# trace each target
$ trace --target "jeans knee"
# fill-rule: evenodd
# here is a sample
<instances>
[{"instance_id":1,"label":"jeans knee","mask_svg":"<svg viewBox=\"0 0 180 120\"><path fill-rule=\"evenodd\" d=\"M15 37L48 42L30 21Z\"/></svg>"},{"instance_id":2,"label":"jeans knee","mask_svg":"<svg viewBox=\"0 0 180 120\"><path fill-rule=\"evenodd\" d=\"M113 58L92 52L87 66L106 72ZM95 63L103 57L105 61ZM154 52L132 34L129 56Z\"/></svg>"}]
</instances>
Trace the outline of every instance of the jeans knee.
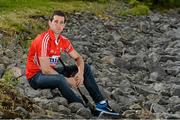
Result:
<instances>
[{"instance_id":1,"label":"jeans knee","mask_svg":"<svg viewBox=\"0 0 180 120\"><path fill-rule=\"evenodd\" d=\"M91 66L89 64L85 63L85 71L91 71Z\"/></svg>"}]
</instances>

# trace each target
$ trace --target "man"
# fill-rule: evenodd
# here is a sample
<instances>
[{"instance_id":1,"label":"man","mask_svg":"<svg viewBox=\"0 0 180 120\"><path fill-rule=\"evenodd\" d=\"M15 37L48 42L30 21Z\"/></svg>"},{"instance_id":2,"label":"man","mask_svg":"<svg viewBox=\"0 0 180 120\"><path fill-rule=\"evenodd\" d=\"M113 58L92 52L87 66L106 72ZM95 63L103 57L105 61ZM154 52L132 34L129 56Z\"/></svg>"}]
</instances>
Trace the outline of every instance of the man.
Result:
<instances>
[{"instance_id":1,"label":"man","mask_svg":"<svg viewBox=\"0 0 180 120\"><path fill-rule=\"evenodd\" d=\"M77 88L82 85L84 85L88 91L93 100L96 104L96 109L100 111L111 112L109 113L113 112L104 98L100 92L98 87L96 83L89 65L84 63L83 59L80 55L73 47L71 43L67 38L62 35L61 34L65 26L65 22L66 20L65 15L63 12L59 11L54 11L54 12L49 21L48 20L49 27L50 27L48 31L44 32L39 35L33 40L29 49L28 57L27 59L26 74L27 80L28 80L31 87L35 89L47 89L47 88L51 89L58 88L62 95L62 96L66 98L69 103L76 102L83 103L82 99L75 94L72 90L71 87ZM63 52L65 52L70 55L69 56L75 60L76 65L74 66L68 66L66 69L62 69L56 68L57 63L60 56Z\"/></svg>"}]
</instances>

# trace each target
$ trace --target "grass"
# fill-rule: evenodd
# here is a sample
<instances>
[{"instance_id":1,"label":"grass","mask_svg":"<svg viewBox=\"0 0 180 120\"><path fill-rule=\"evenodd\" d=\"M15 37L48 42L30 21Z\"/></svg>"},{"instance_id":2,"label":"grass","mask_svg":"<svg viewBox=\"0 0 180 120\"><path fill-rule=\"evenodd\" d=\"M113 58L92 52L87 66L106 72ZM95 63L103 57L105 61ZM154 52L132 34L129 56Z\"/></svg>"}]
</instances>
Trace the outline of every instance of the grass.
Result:
<instances>
[{"instance_id":1,"label":"grass","mask_svg":"<svg viewBox=\"0 0 180 120\"><path fill-rule=\"evenodd\" d=\"M62 10L66 12L81 11L89 11L95 14L103 14L103 13L109 5L109 3L102 3L94 2L80 1L76 0L72 1L66 0L68 1L48 0L0 0L0 28L2 29L6 29L16 31L21 31L22 27L23 27L22 23L28 23L29 21L28 16L35 15L42 15L49 16L52 11L57 9Z\"/></svg>"},{"instance_id":2,"label":"grass","mask_svg":"<svg viewBox=\"0 0 180 120\"><path fill-rule=\"evenodd\" d=\"M114 0L112 0L109 2L91 2L80 0L0 0L0 31L2 30L6 32L10 40L13 35L16 35L15 39L25 48L29 45L30 41L39 33L47 28L47 20L33 19L32 20L31 16L42 16L47 17L51 14L53 10L61 10L65 12L70 13L76 11L84 12L87 11L92 13L98 16L103 19L109 19L105 13L107 12L107 8L112 10L113 14L120 10L123 5L118 2ZM7 38L6 40L1 41L0 44L3 44L4 46L8 46L7 42ZM8 42L10 42L9 39Z\"/></svg>"}]
</instances>

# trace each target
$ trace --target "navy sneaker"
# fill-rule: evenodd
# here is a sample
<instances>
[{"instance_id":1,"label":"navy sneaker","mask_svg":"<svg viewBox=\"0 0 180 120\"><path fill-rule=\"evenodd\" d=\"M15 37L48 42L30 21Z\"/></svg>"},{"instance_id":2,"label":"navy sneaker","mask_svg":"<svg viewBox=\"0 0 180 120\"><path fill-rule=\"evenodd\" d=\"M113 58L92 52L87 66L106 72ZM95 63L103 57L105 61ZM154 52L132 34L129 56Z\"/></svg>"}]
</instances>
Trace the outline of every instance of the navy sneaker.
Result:
<instances>
[{"instance_id":1,"label":"navy sneaker","mask_svg":"<svg viewBox=\"0 0 180 120\"><path fill-rule=\"evenodd\" d=\"M96 110L101 112L104 113L112 115L116 115L119 116L119 113L116 112L112 110L108 103L109 102L105 100L103 101L102 101L98 103L96 103Z\"/></svg>"}]
</instances>

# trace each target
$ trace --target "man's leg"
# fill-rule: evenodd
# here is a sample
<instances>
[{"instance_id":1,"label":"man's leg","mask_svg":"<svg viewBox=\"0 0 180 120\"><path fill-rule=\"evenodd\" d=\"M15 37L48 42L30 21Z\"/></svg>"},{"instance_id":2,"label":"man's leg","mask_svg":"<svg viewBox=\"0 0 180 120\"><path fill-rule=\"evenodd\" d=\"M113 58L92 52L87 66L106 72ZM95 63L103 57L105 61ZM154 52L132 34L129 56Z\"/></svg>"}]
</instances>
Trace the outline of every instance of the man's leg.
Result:
<instances>
[{"instance_id":1,"label":"man's leg","mask_svg":"<svg viewBox=\"0 0 180 120\"><path fill-rule=\"evenodd\" d=\"M108 103L107 99L106 101L105 99L102 95L95 81L90 65L86 64L85 63L84 74L84 84L89 93L93 100L96 104L96 110L100 111L100 112L109 114L114 115L118 115L120 114L112 110ZM66 75L75 75L76 72L77 74L78 68L77 70L77 66L71 66L67 68L67 70L69 74Z\"/></svg>"},{"instance_id":2,"label":"man's leg","mask_svg":"<svg viewBox=\"0 0 180 120\"><path fill-rule=\"evenodd\" d=\"M89 92L91 96L96 104L96 110L100 111L102 115L104 113L114 115L117 115L118 117L119 113L118 113L113 110L112 109L109 105L107 100L105 100L105 99L102 95L96 83L90 67L88 64L85 64L84 77L84 84L85 86Z\"/></svg>"},{"instance_id":3,"label":"man's leg","mask_svg":"<svg viewBox=\"0 0 180 120\"><path fill-rule=\"evenodd\" d=\"M85 63L84 72L84 85L85 87L88 91L94 102L97 103L103 100L104 100L104 99L95 81L94 77L92 73L92 71L90 67L90 65L86 64ZM76 65L72 65L74 66L68 66L66 67L66 71L62 71L60 72L66 76L69 75L67 76L71 75L74 76L78 71L78 69ZM60 71L59 69L58 71Z\"/></svg>"},{"instance_id":4,"label":"man's leg","mask_svg":"<svg viewBox=\"0 0 180 120\"><path fill-rule=\"evenodd\" d=\"M48 89L46 88L51 89L58 88L64 98L65 97L68 101L69 103L74 102L79 102L83 104L83 101L77 96L76 95L72 90L66 80L63 75L60 74L56 75L45 75L40 72L34 76L29 82L32 87L36 89L40 88L41 89Z\"/></svg>"},{"instance_id":5,"label":"man's leg","mask_svg":"<svg viewBox=\"0 0 180 120\"><path fill-rule=\"evenodd\" d=\"M85 64L84 71L84 84L90 95L95 103L97 103L105 99L102 95L96 83L90 66L91 65Z\"/></svg>"}]
</instances>

